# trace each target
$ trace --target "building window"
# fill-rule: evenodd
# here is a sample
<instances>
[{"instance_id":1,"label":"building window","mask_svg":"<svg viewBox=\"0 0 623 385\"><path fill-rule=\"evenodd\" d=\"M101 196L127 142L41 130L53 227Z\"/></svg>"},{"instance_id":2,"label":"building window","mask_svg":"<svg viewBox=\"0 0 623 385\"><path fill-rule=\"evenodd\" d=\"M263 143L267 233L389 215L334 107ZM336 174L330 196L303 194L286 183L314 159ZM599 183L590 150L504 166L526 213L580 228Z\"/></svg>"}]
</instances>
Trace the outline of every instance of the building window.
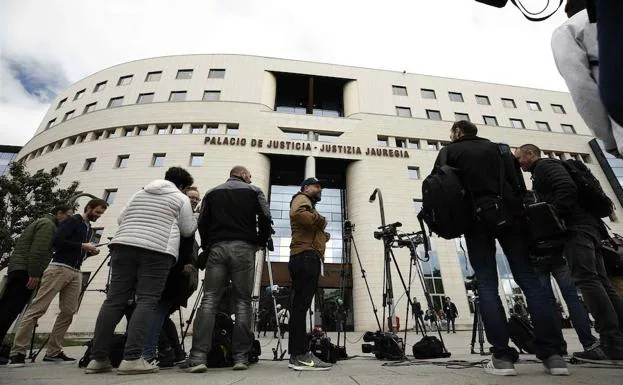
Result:
<instances>
[{"instance_id":1,"label":"building window","mask_svg":"<svg viewBox=\"0 0 623 385\"><path fill-rule=\"evenodd\" d=\"M529 109L533 111L541 111L541 108L539 103L537 102L528 101L527 104Z\"/></svg>"},{"instance_id":2,"label":"building window","mask_svg":"<svg viewBox=\"0 0 623 385\"><path fill-rule=\"evenodd\" d=\"M191 134L202 134L204 133L204 129L203 125L193 125L195 124L191 125Z\"/></svg>"},{"instance_id":3,"label":"building window","mask_svg":"<svg viewBox=\"0 0 623 385\"><path fill-rule=\"evenodd\" d=\"M153 102L154 97L154 93L143 93L138 95L137 104L144 104Z\"/></svg>"},{"instance_id":4,"label":"building window","mask_svg":"<svg viewBox=\"0 0 623 385\"><path fill-rule=\"evenodd\" d=\"M85 107L83 112L84 114L89 113L95 110L95 109L97 102L92 102L94 103L87 104Z\"/></svg>"},{"instance_id":5,"label":"building window","mask_svg":"<svg viewBox=\"0 0 623 385\"><path fill-rule=\"evenodd\" d=\"M75 94L73 101L74 99L74 101L79 99L83 97L85 93L86 89L83 89L79 91Z\"/></svg>"},{"instance_id":6,"label":"building window","mask_svg":"<svg viewBox=\"0 0 623 385\"><path fill-rule=\"evenodd\" d=\"M434 90L428 89L421 89L421 97L424 99L436 99L436 94Z\"/></svg>"},{"instance_id":7,"label":"building window","mask_svg":"<svg viewBox=\"0 0 623 385\"><path fill-rule=\"evenodd\" d=\"M483 116L483 118L485 125L493 126L497 126L498 124L496 117L492 116Z\"/></svg>"},{"instance_id":8,"label":"building window","mask_svg":"<svg viewBox=\"0 0 623 385\"><path fill-rule=\"evenodd\" d=\"M180 125L173 125L171 129L171 134L176 135L182 134L182 126Z\"/></svg>"},{"instance_id":9,"label":"building window","mask_svg":"<svg viewBox=\"0 0 623 385\"><path fill-rule=\"evenodd\" d=\"M119 155L117 158L116 164L116 168L127 168L127 167L129 163L129 159L130 155Z\"/></svg>"},{"instance_id":10,"label":"building window","mask_svg":"<svg viewBox=\"0 0 623 385\"><path fill-rule=\"evenodd\" d=\"M449 92L448 95L449 95L449 99L454 102L464 102L464 100L462 94L457 92Z\"/></svg>"},{"instance_id":11,"label":"building window","mask_svg":"<svg viewBox=\"0 0 623 385\"><path fill-rule=\"evenodd\" d=\"M116 189L106 189L104 195L104 200L106 201L109 206L113 204L118 190Z\"/></svg>"},{"instance_id":12,"label":"building window","mask_svg":"<svg viewBox=\"0 0 623 385\"><path fill-rule=\"evenodd\" d=\"M226 126L226 135L237 136L239 131L239 126L238 124L228 123Z\"/></svg>"},{"instance_id":13,"label":"building window","mask_svg":"<svg viewBox=\"0 0 623 385\"><path fill-rule=\"evenodd\" d=\"M66 169L67 163L65 162L66 163L62 163L57 166L58 175L62 175Z\"/></svg>"},{"instance_id":14,"label":"building window","mask_svg":"<svg viewBox=\"0 0 623 385\"><path fill-rule=\"evenodd\" d=\"M219 134L219 125L216 123L209 123L207 124L206 125L206 133L209 134Z\"/></svg>"},{"instance_id":15,"label":"building window","mask_svg":"<svg viewBox=\"0 0 623 385\"><path fill-rule=\"evenodd\" d=\"M409 107L402 107L396 106L396 110L397 116L406 117L412 117L411 110Z\"/></svg>"},{"instance_id":16,"label":"building window","mask_svg":"<svg viewBox=\"0 0 623 385\"><path fill-rule=\"evenodd\" d=\"M203 101L216 101L220 100L220 97L221 91L215 90L205 90L203 96Z\"/></svg>"},{"instance_id":17,"label":"building window","mask_svg":"<svg viewBox=\"0 0 623 385\"><path fill-rule=\"evenodd\" d=\"M159 81L161 80L162 72L163 71L153 71L155 72L151 72L147 73L145 80L146 82Z\"/></svg>"},{"instance_id":18,"label":"building window","mask_svg":"<svg viewBox=\"0 0 623 385\"><path fill-rule=\"evenodd\" d=\"M134 128L132 127L128 127L130 128L124 128L123 132L123 136L125 137L129 137L134 136Z\"/></svg>"},{"instance_id":19,"label":"building window","mask_svg":"<svg viewBox=\"0 0 623 385\"><path fill-rule=\"evenodd\" d=\"M112 108L122 106L123 102L123 96L119 97L115 97L110 99L107 108Z\"/></svg>"},{"instance_id":20,"label":"building window","mask_svg":"<svg viewBox=\"0 0 623 385\"><path fill-rule=\"evenodd\" d=\"M469 115L466 113L454 113L455 121L465 120L466 121L470 121Z\"/></svg>"},{"instance_id":21,"label":"building window","mask_svg":"<svg viewBox=\"0 0 623 385\"><path fill-rule=\"evenodd\" d=\"M566 114L566 112L563 106L561 105L555 104L551 104L552 108L555 113L562 114Z\"/></svg>"},{"instance_id":22,"label":"building window","mask_svg":"<svg viewBox=\"0 0 623 385\"><path fill-rule=\"evenodd\" d=\"M185 101L186 99L187 92L185 91L173 91L170 93L169 102L178 102Z\"/></svg>"},{"instance_id":23,"label":"building window","mask_svg":"<svg viewBox=\"0 0 623 385\"><path fill-rule=\"evenodd\" d=\"M566 124L561 124L561 127L564 133L571 134L576 134L576 132L573 126L574 125Z\"/></svg>"},{"instance_id":24,"label":"building window","mask_svg":"<svg viewBox=\"0 0 623 385\"><path fill-rule=\"evenodd\" d=\"M377 136L377 146L382 147L387 147L388 145L388 137L381 136Z\"/></svg>"},{"instance_id":25,"label":"building window","mask_svg":"<svg viewBox=\"0 0 623 385\"><path fill-rule=\"evenodd\" d=\"M433 140L428 140L427 143L427 149L430 150L434 151L438 150L438 142L432 141Z\"/></svg>"},{"instance_id":26,"label":"building window","mask_svg":"<svg viewBox=\"0 0 623 385\"><path fill-rule=\"evenodd\" d=\"M401 148L407 148L407 140L403 138L395 138L396 147Z\"/></svg>"},{"instance_id":27,"label":"building window","mask_svg":"<svg viewBox=\"0 0 623 385\"><path fill-rule=\"evenodd\" d=\"M476 95L475 98L476 98L477 104L484 105L490 105L490 101L488 96L480 95Z\"/></svg>"},{"instance_id":28,"label":"building window","mask_svg":"<svg viewBox=\"0 0 623 385\"><path fill-rule=\"evenodd\" d=\"M409 179L415 180L419 180L420 178L420 171L419 167L410 167L412 166L408 167L408 175Z\"/></svg>"},{"instance_id":29,"label":"building window","mask_svg":"<svg viewBox=\"0 0 623 385\"><path fill-rule=\"evenodd\" d=\"M426 110L427 118L431 120L442 120L442 118L439 110Z\"/></svg>"},{"instance_id":30,"label":"building window","mask_svg":"<svg viewBox=\"0 0 623 385\"><path fill-rule=\"evenodd\" d=\"M518 119L510 118L511 127L520 129L524 129L526 127L521 119Z\"/></svg>"},{"instance_id":31,"label":"building window","mask_svg":"<svg viewBox=\"0 0 623 385\"><path fill-rule=\"evenodd\" d=\"M63 98L65 99L60 100L58 104L56 109L60 109L65 103L67 100L67 98Z\"/></svg>"},{"instance_id":32,"label":"building window","mask_svg":"<svg viewBox=\"0 0 623 385\"><path fill-rule=\"evenodd\" d=\"M92 136L92 141L95 141L101 139L103 135L103 131L96 131L98 132L94 132Z\"/></svg>"},{"instance_id":33,"label":"building window","mask_svg":"<svg viewBox=\"0 0 623 385\"><path fill-rule=\"evenodd\" d=\"M89 158L85 160L85 162L83 168L84 171L90 171L93 169L96 159L97 158Z\"/></svg>"},{"instance_id":34,"label":"building window","mask_svg":"<svg viewBox=\"0 0 623 385\"><path fill-rule=\"evenodd\" d=\"M138 136L141 136L148 135L148 127L144 126L139 126L138 129Z\"/></svg>"},{"instance_id":35,"label":"building window","mask_svg":"<svg viewBox=\"0 0 623 385\"><path fill-rule=\"evenodd\" d=\"M103 234L104 228L92 228L93 231L90 243L96 245L96 246L100 244L101 238Z\"/></svg>"},{"instance_id":36,"label":"building window","mask_svg":"<svg viewBox=\"0 0 623 385\"><path fill-rule=\"evenodd\" d=\"M204 153L192 153L190 156L190 166L202 166L204 163Z\"/></svg>"},{"instance_id":37,"label":"building window","mask_svg":"<svg viewBox=\"0 0 623 385\"><path fill-rule=\"evenodd\" d=\"M105 138L112 138L116 137L116 129L109 129L111 130L106 130L105 133L106 134Z\"/></svg>"},{"instance_id":38,"label":"building window","mask_svg":"<svg viewBox=\"0 0 623 385\"><path fill-rule=\"evenodd\" d=\"M536 121L536 123L538 130L543 131L551 131L549 124L546 122Z\"/></svg>"},{"instance_id":39,"label":"building window","mask_svg":"<svg viewBox=\"0 0 623 385\"><path fill-rule=\"evenodd\" d=\"M128 76L123 76L119 78L117 85L118 86L123 86L131 84L133 76L134 75L126 75Z\"/></svg>"},{"instance_id":40,"label":"building window","mask_svg":"<svg viewBox=\"0 0 623 385\"><path fill-rule=\"evenodd\" d=\"M191 69L185 69L181 70L178 70L177 72L176 79L191 79L193 74L193 70Z\"/></svg>"},{"instance_id":41,"label":"building window","mask_svg":"<svg viewBox=\"0 0 623 385\"><path fill-rule=\"evenodd\" d=\"M64 115L64 117L63 121L65 121L72 118L75 113L75 110L72 110L68 112Z\"/></svg>"},{"instance_id":42,"label":"building window","mask_svg":"<svg viewBox=\"0 0 623 385\"><path fill-rule=\"evenodd\" d=\"M163 167L166 155L167 154L162 153L160 154L153 154L152 160L152 164L150 164L154 167Z\"/></svg>"},{"instance_id":43,"label":"building window","mask_svg":"<svg viewBox=\"0 0 623 385\"><path fill-rule=\"evenodd\" d=\"M392 91L393 95L402 96L407 96L407 88L404 86L402 86L392 85Z\"/></svg>"},{"instance_id":44,"label":"building window","mask_svg":"<svg viewBox=\"0 0 623 385\"><path fill-rule=\"evenodd\" d=\"M46 127L46 130L51 128L52 127L53 127L56 122L56 119L53 119L49 121Z\"/></svg>"},{"instance_id":45,"label":"building window","mask_svg":"<svg viewBox=\"0 0 623 385\"><path fill-rule=\"evenodd\" d=\"M504 107L507 108L516 108L516 105L514 100L509 98L502 98L501 100Z\"/></svg>"},{"instance_id":46,"label":"building window","mask_svg":"<svg viewBox=\"0 0 623 385\"><path fill-rule=\"evenodd\" d=\"M221 79L225 77L225 69L210 69L209 71L208 78L217 78Z\"/></svg>"},{"instance_id":47,"label":"building window","mask_svg":"<svg viewBox=\"0 0 623 385\"><path fill-rule=\"evenodd\" d=\"M99 92L105 89L107 82L108 81L102 81L104 82L97 83L95 87L94 88L93 93Z\"/></svg>"},{"instance_id":48,"label":"building window","mask_svg":"<svg viewBox=\"0 0 623 385\"><path fill-rule=\"evenodd\" d=\"M341 133L337 134L333 133L326 133L312 132L313 138L313 140L320 142L334 142L340 137Z\"/></svg>"},{"instance_id":49,"label":"building window","mask_svg":"<svg viewBox=\"0 0 623 385\"><path fill-rule=\"evenodd\" d=\"M420 147L420 145L419 140L415 139L408 139L407 143L407 147L410 149L419 149Z\"/></svg>"},{"instance_id":50,"label":"building window","mask_svg":"<svg viewBox=\"0 0 623 385\"><path fill-rule=\"evenodd\" d=\"M168 126L157 126L157 132L156 130L157 135L164 135L168 134Z\"/></svg>"}]
</instances>

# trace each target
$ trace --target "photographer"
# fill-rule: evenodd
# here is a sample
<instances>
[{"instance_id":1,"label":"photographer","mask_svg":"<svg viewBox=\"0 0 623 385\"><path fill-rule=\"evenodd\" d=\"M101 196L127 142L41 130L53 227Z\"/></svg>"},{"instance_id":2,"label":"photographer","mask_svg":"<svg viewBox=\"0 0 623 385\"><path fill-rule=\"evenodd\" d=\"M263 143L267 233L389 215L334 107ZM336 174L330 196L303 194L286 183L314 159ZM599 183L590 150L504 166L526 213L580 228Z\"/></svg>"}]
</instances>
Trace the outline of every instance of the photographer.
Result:
<instances>
[{"instance_id":1,"label":"photographer","mask_svg":"<svg viewBox=\"0 0 623 385\"><path fill-rule=\"evenodd\" d=\"M425 328L425 326L423 316L424 312L422 310L421 304L417 299L415 296L413 299L413 305L412 312L414 319L414 324L413 329L417 334L419 329ZM426 330L421 330L422 334L424 334Z\"/></svg>"},{"instance_id":2,"label":"photographer","mask_svg":"<svg viewBox=\"0 0 623 385\"><path fill-rule=\"evenodd\" d=\"M292 232L292 238L290 246L290 260L288 267L292 283L291 311L288 349L291 354L288 367L298 371L321 371L331 369L332 365L317 358L309 349L307 337L305 316L310 307L318 286L318 280L321 273L321 267L325 251L326 243L329 239L329 234L324 231L327 224L326 219L316 211L315 205L321 200L322 187L319 179L313 177L304 180L301 185L301 191L294 195L290 204L290 220Z\"/></svg>"},{"instance_id":3,"label":"photographer","mask_svg":"<svg viewBox=\"0 0 623 385\"><path fill-rule=\"evenodd\" d=\"M562 339L562 333L555 319L553 302L542 295L542 286L533 270L523 236L524 231L518 220L522 212L521 197L514 191L508 174L501 180L503 160L498 144L477 136L477 128L472 122L462 120L454 123L450 131L452 143L442 149L435 165L440 166L442 158L447 157L447 165L457 169L463 186L474 205L474 219L465 236L469 258L477 279L480 298L480 308L488 341L492 344L492 359L485 367L485 372L496 375L516 375L514 364L518 358L517 350L509 347L509 335L508 324L498 292L498 276L496 260L496 239L498 240L507 258L513 277L528 299L530 312L534 323L536 355L541 360L547 372L553 375L569 375L566 364L558 353Z\"/></svg>"},{"instance_id":4,"label":"photographer","mask_svg":"<svg viewBox=\"0 0 623 385\"><path fill-rule=\"evenodd\" d=\"M93 244L89 243L92 235L91 222L96 222L109 206L103 199L92 199L86 205L82 214L76 214L61 223L54 238L53 244L55 251L49 265L42 274L40 287L35 297L24 314L16 333L11 353L10 366L24 366L27 347L30 342L31 333L39 318L45 314L54 298L59 294L59 304L60 312L51 331L45 357L44 362L72 362L76 360L65 355L62 350L62 344L64 336L72 321L74 315L78 310L82 279L81 266L84 260L90 256L96 255L100 252Z\"/></svg>"},{"instance_id":5,"label":"photographer","mask_svg":"<svg viewBox=\"0 0 623 385\"><path fill-rule=\"evenodd\" d=\"M251 184L251 174L248 169L242 166L234 166L227 181L206 193L201 204L201 211L198 228L201 238L202 248L207 255L206 271L203 290L204 292L193 328L192 346L188 359L182 364L182 368L191 373L199 373L207 371L206 360L211 348L216 315L221 299L229 281L231 281L232 295L235 306L235 322L232 339L233 370L247 370L249 363L249 356L252 346L253 334L251 330L252 310L251 306L256 252L267 245L271 231L270 210L264 194L261 189Z\"/></svg>"},{"instance_id":6,"label":"photographer","mask_svg":"<svg viewBox=\"0 0 623 385\"><path fill-rule=\"evenodd\" d=\"M620 330L623 323L623 303L614 291L606 275L603 259L598 249L604 234L601 222L590 214L578 201L578 189L570 174L559 161L540 158L541 151L536 145L526 144L518 148L515 154L523 170L532 172L533 186L541 201L551 205L560 219L564 221L568 230L568 239L564 244L562 251L569 265L572 276L596 322L596 329L599 331L603 350L610 359L617 360L623 359L623 335ZM587 361L608 362L608 358L603 355L601 349L597 346L591 350L574 355L579 359Z\"/></svg>"}]
</instances>

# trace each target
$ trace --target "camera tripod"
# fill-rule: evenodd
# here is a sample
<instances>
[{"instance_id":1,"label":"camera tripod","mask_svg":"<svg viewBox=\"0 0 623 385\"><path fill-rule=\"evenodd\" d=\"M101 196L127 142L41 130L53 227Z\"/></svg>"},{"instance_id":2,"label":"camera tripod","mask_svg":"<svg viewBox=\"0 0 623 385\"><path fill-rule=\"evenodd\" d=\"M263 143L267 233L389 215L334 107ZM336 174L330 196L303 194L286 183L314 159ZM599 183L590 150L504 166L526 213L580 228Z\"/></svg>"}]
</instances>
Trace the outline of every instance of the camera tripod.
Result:
<instances>
[{"instance_id":1,"label":"camera tripod","mask_svg":"<svg viewBox=\"0 0 623 385\"><path fill-rule=\"evenodd\" d=\"M270 292L272 300L274 313L275 317L277 336L277 345L272 349L273 353L273 360L278 361L283 360L287 352L287 349L283 349L283 346L281 334L281 329L277 307L276 292L274 289L274 282L271 263L270 259L270 255L268 247L264 249L265 253L265 257L267 262L267 266L269 274ZM272 245L272 238L270 242Z\"/></svg>"},{"instance_id":2,"label":"camera tripod","mask_svg":"<svg viewBox=\"0 0 623 385\"><path fill-rule=\"evenodd\" d=\"M473 323L471 340L470 345L470 353L475 354L486 355L484 348L484 326L480 309L480 303L477 288L474 292L474 297L473 301L474 309L474 316ZM478 335L479 353L477 353L474 349L476 342L476 335Z\"/></svg>"}]
</instances>

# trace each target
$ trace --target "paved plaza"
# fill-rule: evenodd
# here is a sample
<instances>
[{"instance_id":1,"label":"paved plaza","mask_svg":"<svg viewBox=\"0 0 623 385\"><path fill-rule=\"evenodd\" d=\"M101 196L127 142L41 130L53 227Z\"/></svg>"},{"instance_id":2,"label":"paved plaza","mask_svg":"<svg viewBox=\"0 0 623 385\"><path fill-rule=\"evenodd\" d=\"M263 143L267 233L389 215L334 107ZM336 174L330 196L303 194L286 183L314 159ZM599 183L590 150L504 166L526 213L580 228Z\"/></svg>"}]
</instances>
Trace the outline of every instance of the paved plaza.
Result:
<instances>
[{"instance_id":1,"label":"paved plaza","mask_svg":"<svg viewBox=\"0 0 623 385\"><path fill-rule=\"evenodd\" d=\"M74 365L34 363L24 368L0 367L0 384L31 385L90 385L125 384L140 385L153 384L164 385L181 384L185 385L202 384L227 385L231 384L250 385L302 385L341 384L364 385L441 384L459 385L478 384L509 384L518 385L563 384L567 385L582 384L620 384L623 377L623 368L600 368L588 365L570 365L571 377L553 377L544 373L541 364L536 362L534 355L522 355L517 368L519 375L515 377L499 377L487 375L481 367L471 367L459 363L441 366L437 363L457 360L475 363L488 357L469 354L470 331L460 331L455 334L443 334L448 348L452 354L452 358L419 363L394 365L377 360L371 355L361 353L361 333L348 333L347 351L351 359L338 362L332 370L327 372L296 372L287 368L287 361L272 361L272 350L277 341L269 338L261 338L262 354L260 362L247 371L235 372L229 369L212 369L203 374L188 374L176 369L161 370L158 374L131 376L118 376L115 372L95 375L85 375L83 370ZM566 329L565 335L571 353L581 348L572 329ZM80 357L86 348L68 347L66 353L74 357ZM413 333L408 333L408 351L419 338ZM333 340L336 334L331 333Z\"/></svg>"}]
</instances>

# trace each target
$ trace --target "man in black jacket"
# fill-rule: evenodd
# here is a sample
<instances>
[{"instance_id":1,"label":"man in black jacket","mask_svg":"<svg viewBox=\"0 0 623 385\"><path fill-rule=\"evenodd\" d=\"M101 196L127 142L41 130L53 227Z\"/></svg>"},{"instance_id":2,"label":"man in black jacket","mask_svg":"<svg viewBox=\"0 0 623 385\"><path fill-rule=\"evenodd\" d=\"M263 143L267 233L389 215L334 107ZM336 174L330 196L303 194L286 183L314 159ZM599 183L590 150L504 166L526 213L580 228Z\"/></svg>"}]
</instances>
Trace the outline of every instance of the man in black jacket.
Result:
<instances>
[{"instance_id":1,"label":"man in black jacket","mask_svg":"<svg viewBox=\"0 0 623 385\"><path fill-rule=\"evenodd\" d=\"M25 364L26 349L29 343L32 330L39 318L45 314L54 298L59 294L59 304L60 312L51 331L44 360L46 362L72 362L76 360L66 356L62 350L63 338L73 319L73 315L78 309L82 275L80 268L83 261L89 256L95 255L100 252L90 241L92 235L91 222L95 222L106 211L107 203L101 199L93 199L86 204L83 214L77 214L62 222L57 231L53 243L55 251L49 265L43 273L40 286L35 297L24 314L14 339L9 366L19 367Z\"/></svg>"},{"instance_id":2,"label":"man in black jacket","mask_svg":"<svg viewBox=\"0 0 623 385\"><path fill-rule=\"evenodd\" d=\"M527 144L520 147L515 154L523 170L532 173L533 187L540 200L552 205L557 214L565 223L569 232L569 238L562 251L571 269L571 274L577 287L581 290L584 301L595 319L596 327L600 334L602 347L611 360L623 360L623 303L612 287L607 277L602 257L598 250L600 242L603 237L603 226L600 220L591 215L578 201L577 187L571 176L561 162L550 159L540 159L541 150L535 145ZM589 351L574 354L579 359L592 362L597 361L602 362L606 360L602 355Z\"/></svg>"},{"instance_id":3,"label":"man in black jacket","mask_svg":"<svg viewBox=\"0 0 623 385\"><path fill-rule=\"evenodd\" d=\"M235 166L230 172L230 176L226 183L220 185L207 192L202 200L198 228L201 239L201 248L208 253L204 283L204 293L193 328L193 340L189 358L181 367L192 373L206 372L206 357L211 348L216 313L224 290L231 279L235 308L235 326L233 331L232 350L234 362L233 370L244 370L248 368L248 355L252 347L253 335L250 328L252 317L251 301L255 262L255 252L267 244L271 232L269 207L264 194L258 187L251 185L251 173L244 166Z\"/></svg>"},{"instance_id":4,"label":"man in black jacket","mask_svg":"<svg viewBox=\"0 0 623 385\"><path fill-rule=\"evenodd\" d=\"M523 230L517 220L521 207L521 199L514 192L509 181L509 175L500 183L502 160L501 153L498 145L478 136L476 126L468 121L458 121L453 124L451 131L452 143L440 151L447 151L447 165L458 168L459 177L476 207L486 208L489 212L480 212L479 219L475 218L465 235L468 254L477 279L480 298L480 308L488 340L491 344L492 358L485 368L486 372L495 375L516 375L514 364L518 358L518 352L508 346L509 336L508 324L498 292L498 276L496 260L496 239L498 240L507 258L513 277L524 293L528 301L535 331L535 344L537 357L542 360L547 372L554 375L565 375L569 373L565 363L558 353L562 339L562 333L555 319L554 305L549 298L541 295L542 287L533 269L522 234ZM501 228L493 227L483 219L498 216L507 224ZM488 202L500 197L505 209L498 213L490 211L500 205L487 205ZM441 152L437 159L436 165L440 164L442 158Z\"/></svg>"}]
</instances>

